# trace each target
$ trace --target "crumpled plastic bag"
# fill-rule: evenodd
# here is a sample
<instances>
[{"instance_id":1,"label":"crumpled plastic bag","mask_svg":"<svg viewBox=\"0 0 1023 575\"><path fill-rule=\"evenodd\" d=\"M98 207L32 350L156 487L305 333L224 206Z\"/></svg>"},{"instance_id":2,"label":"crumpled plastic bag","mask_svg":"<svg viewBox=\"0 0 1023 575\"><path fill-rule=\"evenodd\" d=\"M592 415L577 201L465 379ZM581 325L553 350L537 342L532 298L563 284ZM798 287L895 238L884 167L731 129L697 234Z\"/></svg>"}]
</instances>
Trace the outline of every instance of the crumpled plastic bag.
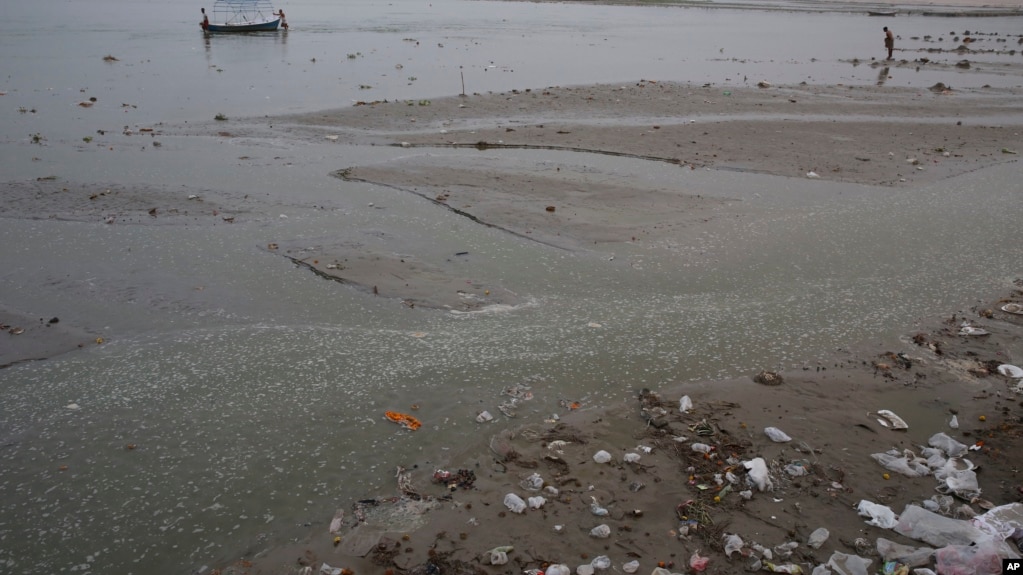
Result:
<instances>
[{"instance_id":1,"label":"crumpled plastic bag","mask_svg":"<svg viewBox=\"0 0 1023 575\"><path fill-rule=\"evenodd\" d=\"M760 491L773 490L773 486L765 460L761 457L757 457L752 460L743 462L743 464L748 471L748 476Z\"/></svg>"},{"instance_id":2,"label":"crumpled plastic bag","mask_svg":"<svg viewBox=\"0 0 1023 575\"><path fill-rule=\"evenodd\" d=\"M857 510L859 515L872 518L865 523L883 528L894 528L898 522L894 513L889 507L871 502L867 500L861 500L857 506Z\"/></svg>"},{"instance_id":3,"label":"crumpled plastic bag","mask_svg":"<svg viewBox=\"0 0 1023 575\"><path fill-rule=\"evenodd\" d=\"M827 566L833 570L839 575L868 575L868 569L873 560L860 557L856 555L850 555L835 551L828 561Z\"/></svg>"},{"instance_id":4,"label":"crumpled plastic bag","mask_svg":"<svg viewBox=\"0 0 1023 575\"><path fill-rule=\"evenodd\" d=\"M894 450L883 453L876 453L871 455L872 458L888 470L896 472L909 477L922 477L930 474L931 470L927 463L927 460L917 456L911 451L907 450L901 453Z\"/></svg>"},{"instance_id":5,"label":"crumpled plastic bag","mask_svg":"<svg viewBox=\"0 0 1023 575\"><path fill-rule=\"evenodd\" d=\"M907 505L894 528L896 532L912 539L924 542L938 548L950 545L966 545L982 539L991 539L985 533L967 521L954 519L937 514L915 505Z\"/></svg>"},{"instance_id":6,"label":"crumpled plastic bag","mask_svg":"<svg viewBox=\"0 0 1023 575\"><path fill-rule=\"evenodd\" d=\"M943 432L939 432L930 437L928 441L928 445L941 450L950 457L956 457L965 454L968 450L968 446L955 440Z\"/></svg>"},{"instance_id":7,"label":"crumpled plastic bag","mask_svg":"<svg viewBox=\"0 0 1023 575\"><path fill-rule=\"evenodd\" d=\"M901 544L884 538L878 538L876 542L876 549L884 561L897 561L910 567L915 567L930 565L930 558L935 554L935 549L928 547L919 547L919 548Z\"/></svg>"},{"instance_id":8,"label":"crumpled plastic bag","mask_svg":"<svg viewBox=\"0 0 1023 575\"><path fill-rule=\"evenodd\" d=\"M937 571L943 575L1001 575L1002 557L999 552L998 545L993 541L988 539L976 545L950 545L937 550L935 554Z\"/></svg>"}]
</instances>

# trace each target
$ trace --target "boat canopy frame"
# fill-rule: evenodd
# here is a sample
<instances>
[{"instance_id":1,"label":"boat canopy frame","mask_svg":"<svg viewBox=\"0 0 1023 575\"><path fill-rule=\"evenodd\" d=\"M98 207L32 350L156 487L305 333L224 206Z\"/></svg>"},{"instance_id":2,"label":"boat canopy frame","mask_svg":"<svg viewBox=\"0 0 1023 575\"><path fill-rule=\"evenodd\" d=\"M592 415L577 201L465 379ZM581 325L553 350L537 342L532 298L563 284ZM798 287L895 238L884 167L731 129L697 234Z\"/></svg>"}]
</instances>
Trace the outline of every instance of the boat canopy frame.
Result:
<instances>
[{"instance_id":1,"label":"boat canopy frame","mask_svg":"<svg viewBox=\"0 0 1023 575\"><path fill-rule=\"evenodd\" d=\"M270 0L217 0L213 6L211 24L221 26L244 26L271 23L279 17L274 15L275 10Z\"/></svg>"}]
</instances>

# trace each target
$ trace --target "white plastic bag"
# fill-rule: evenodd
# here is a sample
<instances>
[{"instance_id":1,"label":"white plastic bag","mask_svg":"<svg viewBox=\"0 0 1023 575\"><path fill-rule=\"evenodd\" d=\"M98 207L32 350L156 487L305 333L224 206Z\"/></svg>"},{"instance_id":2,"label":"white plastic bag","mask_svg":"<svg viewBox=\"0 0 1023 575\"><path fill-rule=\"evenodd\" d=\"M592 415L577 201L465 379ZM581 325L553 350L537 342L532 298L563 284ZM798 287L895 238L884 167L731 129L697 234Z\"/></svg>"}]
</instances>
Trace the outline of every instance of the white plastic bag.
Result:
<instances>
[{"instance_id":1,"label":"white plastic bag","mask_svg":"<svg viewBox=\"0 0 1023 575\"><path fill-rule=\"evenodd\" d=\"M610 536L611 530L609 526L605 524L601 524L591 529L590 534L593 537L602 539Z\"/></svg>"},{"instance_id":2,"label":"white plastic bag","mask_svg":"<svg viewBox=\"0 0 1023 575\"><path fill-rule=\"evenodd\" d=\"M548 575L571 575L571 569L567 565L563 564L553 564L548 566L547 570L544 572Z\"/></svg>"},{"instance_id":3,"label":"white plastic bag","mask_svg":"<svg viewBox=\"0 0 1023 575\"><path fill-rule=\"evenodd\" d=\"M807 542L808 546L818 550L823 544L829 538L830 534L829 530L823 527L820 527L812 532L809 536Z\"/></svg>"},{"instance_id":4,"label":"white plastic bag","mask_svg":"<svg viewBox=\"0 0 1023 575\"><path fill-rule=\"evenodd\" d=\"M928 445L942 450L948 457L956 457L965 454L969 447L957 441L952 438L945 433L939 432L930 437L928 441Z\"/></svg>"},{"instance_id":5,"label":"white plastic bag","mask_svg":"<svg viewBox=\"0 0 1023 575\"><path fill-rule=\"evenodd\" d=\"M519 496L513 493L508 493L504 499L504 505L513 512L521 514L526 510L526 502Z\"/></svg>"},{"instance_id":6,"label":"white plastic bag","mask_svg":"<svg viewBox=\"0 0 1023 575\"><path fill-rule=\"evenodd\" d=\"M640 566L639 562L636 560L632 560L622 565L622 571L628 574L633 574L637 572ZM547 572L549 575L549 570Z\"/></svg>"},{"instance_id":7,"label":"white plastic bag","mask_svg":"<svg viewBox=\"0 0 1023 575\"><path fill-rule=\"evenodd\" d=\"M888 507L865 500L861 500L857 507L859 515L872 518L865 523L884 528L894 528L898 522L893 511Z\"/></svg>"},{"instance_id":8,"label":"white plastic bag","mask_svg":"<svg viewBox=\"0 0 1023 575\"><path fill-rule=\"evenodd\" d=\"M684 413L688 413L693 407L693 403L691 399L687 394L680 399L680 412Z\"/></svg>"},{"instance_id":9,"label":"white plastic bag","mask_svg":"<svg viewBox=\"0 0 1023 575\"><path fill-rule=\"evenodd\" d=\"M528 497L528 506L533 509L540 509L545 505L547 501L544 497L540 496Z\"/></svg>"},{"instance_id":10,"label":"white plastic bag","mask_svg":"<svg viewBox=\"0 0 1023 575\"><path fill-rule=\"evenodd\" d=\"M835 551L828 561L827 566L842 575L868 575L868 569L873 560L863 558L856 555L850 555Z\"/></svg>"},{"instance_id":11,"label":"white plastic bag","mask_svg":"<svg viewBox=\"0 0 1023 575\"><path fill-rule=\"evenodd\" d=\"M982 538L988 538L982 531L967 521L959 520L943 516L914 505L907 505L900 516L898 521L894 528L896 532L909 538L924 542L936 547L943 547L949 545L967 545Z\"/></svg>"},{"instance_id":12,"label":"white plastic bag","mask_svg":"<svg viewBox=\"0 0 1023 575\"><path fill-rule=\"evenodd\" d=\"M724 549L726 556L730 558L733 552L740 552L744 545L744 541L736 534L726 534L723 535L724 543Z\"/></svg>"},{"instance_id":13,"label":"white plastic bag","mask_svg":"<svg viewBox=\"0 0 1023 575\"><path fill-rule=\"evenodd\" d=\"M600 450L593 455L593 460L598 463L606 463L610 462L612 458L611 454L604 450Z\"/></svg>"},{"instance_id":14,"label":"white plastic bag","mask_svg":"<svg viewBox=\"0 0 1023 575\"><path fill-rule=\"evenodd\" d=\"M773 484L770 478L766 463L763 458L757 457L752 460L743 462L744 467L748 470L748 476L760 491L773 490Z\"/></svg>"},{"instance_id":15,"label":"white plastic bag","mask_svg":"<svg viewBox=\"0 0 1023 575\"><path fill-rule=\"evenodd\" d=\"M789 442L792 438L784 432L776 427L765 427L764 432L772 441L777 442Z\"/></svg>"}]
</instances>

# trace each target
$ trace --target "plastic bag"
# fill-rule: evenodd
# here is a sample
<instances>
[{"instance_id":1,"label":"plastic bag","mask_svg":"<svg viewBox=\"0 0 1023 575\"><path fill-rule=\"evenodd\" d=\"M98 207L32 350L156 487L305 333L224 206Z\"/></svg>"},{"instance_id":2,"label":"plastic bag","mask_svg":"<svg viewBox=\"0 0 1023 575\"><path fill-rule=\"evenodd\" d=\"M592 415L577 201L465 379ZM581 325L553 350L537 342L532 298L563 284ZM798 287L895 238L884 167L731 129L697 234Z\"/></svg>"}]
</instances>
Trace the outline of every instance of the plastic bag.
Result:
<instances>
[{"instance_id":1,"label":"plastic bag","mask_svg":"<svg viewBox=\"0 0 1023 575\"><path fill-rule=\"evenodd\" d=\"M857 507L859 515L872 518L865 523L884 528L892 528L896 526L897 522L894 512L888 507L865 500L861 500Z\"/></svg>"},{"instance_id":2,"label":"plastic bag","mask_svg":"<svg viewBox=\"0 0 1023 575\"><path fill-rule=\"evenodd\" d=\"M680 404L679 408L680 412L684 413L688 413L693 407L693 403L691 399L687 394L680 399Z\"/></svg>"},{"instance_id":3,"label":"plastic bag","mask_svg":"<svg viewBox=\"0 0 1023 575\"><path fill-rule=\"evenodd\" d=\"M840 575L868 575L868 569L873 560L860 557L856 555L850 555L835 551L828 561L827 566Z\"/></svg>"},{"instance_id":4,"label":"plastic bag","mask_svg":"<svg viewBox=\"0 0 1023 575\"><path fill-rule=\"evenodd\" d=\"M598 556L591 561L591 565L597 570L601 570L608 569L611 565L611 561L609 557L605 556Z\"/></svg>"},{"instance_id":5,"label":"plastic bag","mask_svg":"<svg viewBox=\"0 0 1023 575\"><path fill-rule=\"evenodd\" d=\"M740 552L744 545L744 541L736 534L726 534L723 535L724 543L724 550L727 557L731 558L732 553L736 552Z\"/></svg>"},{"instance_id":6,"label":"plastic bag","mask_svg":"<svg viewBox=\"0 0 1023 575\"><path fill-rule=\"evenodd\" d=\"M520 483L520 486L525 489L531 491L538 491L543 487L544 481L539 473L534 473Z\"/></svg>"},{"instance_id":7,"label":"plastic bag","mask_svg":"<svg viewBox=\"0 0 1023 575\"><path fill-rule=\"evenodd\" d=\"M622 569L624 573L632 574L637 572L640 566L639 562L636 560L632 560L622 565ZM549 575L549 570L547 572Z\"/></svg>"},{"instance_id":8,"label":"plastic bag","mask_svg":"<svg viewBox=\"0 0 1023 575\"><path fill-rule=\"evenodd\" d=\"M985 540L976 545L950 545L937 550L935 554L937 571L943 575L1000 575L1002 563L998 550L998 546L991 540Z\"/></svg>"},{"instance_id":9,"label":"plastic bag","mask_svg":"<svg viewBox=\"0 0 1023 575\"><path fill-rule=\"evenodd\" d=\"M807 544L814 549L819 549L823 544L829 538L830 534L829 530L823 527L820 527L812 532L808 537Z\"/></svg>"},{"instance_id":10,"label":"plastic bag","mask_svg":"<svg viewBox=\"0 0 1023 575\"><path fill-rule=\"evenodd\" d=\"M547 570L545 571L546 575L571 575L571 570L567 565L563 564L553 564L548 566Z\"/></svg>"},{"instance_id":11,"label":"plastic bag","mask_svg":"<svg viewBox=\"0 0 1023 575\"><path fill-rule=\"evenodd\" d=\"M965 454L969 447L957 441L950 437L945 433L939 432L930 437L928 441L929 446L940 449L951 457L956 457Z\"/></svg>"},{"instance_id":12,"label":"plastic bag","mask_svg":"<svg viewBox=\"0 0 1023 575\"><path fill-rule=\"evenodd\" d=\"M691 555L689 562L690 569L695 572L701 572L705 570L709 562L709 557L703 557L699 555L699 551L697 550Z\"/></svg>"},{"instance_id":13,"label":"plastic bag","mask_svg":"<svg viewBox=\"0 0 1023 575\"><path fill-rule=\"evenodd\" d=\"M987 538L983 532L969 522L943 516L914 505L907 505L894 528L896 532L909 538L924 542L936 547L943 547L949 545L968 545L983 538Z\"/></svg>"},{"instance_id":14,"label":"plastic bag","mask_svg":"<svg viewBox=\"0 0 1023 575\"><path fill-rule=\"evenodd\" d=\"M764 432L772 441L777 442L786 442L791 441L791 437L781 430L775 427L765 427Z\"/></svg>"},{"instance_id":15,"label":"plastic bag","mask_svg":"<svg viewBox=\"0 0 1023 575\"><path fill-rule=\"evenodd\" d=\"M592 537L604 539L610 536L611 530L609 526L605 524L601 524L591 529L590 534Z\"/></svg>"},{"instance_id":16,"label":"plastic bag","mask_svg":"<svg viewBox=\"0 0 1023 575\"><path fill-rule=\"evenodd\" d=\"M919 477L929 475L931 471L927 464L927 460L917 457L911 452L905 452L899 455L889 452L885 453L876 453L871 455L872 458L888 470L896 472L909 477Z\"/></svg>"},{"instance_id":17,"label":"plastic bag","mask_svg":"<svg viewBox=\"0 0 1023 575\"><path fill-rule=\"evenodd\" d=\"M915 567L929 565L930 559L935 554L935 549L928 547L922 547L918 548L907 545L900 544L884 538L878 538L876 542L876 549L884 561L897 561L911 567Z\"/></svg>"},{"instance_id":18,"label":"plastic bag","mask_svg":"<svg viewBox=\"0 0 1023 575\"><path fill-rule=\"evenodd\" d=\"M610 453L604 450L600 450L593 455L593 460L598 463L606 463L610 462L612 458Z\"/></svg>"},{"instance_id":19,"label":"plastic bag","mask_svg":"<svg viewBox=\"0 0 1023 575\"><path fill-rule=\"evenodd\" d=\"M514 513L523 513L526 509L526 502L519 496L513 493L508 493L504 499L504 505Z\"/></svg>"},{"instance_id":20,"label":"plastic bag","mask_svg":"<svg viewBox=\"0 0 1023 575\"><path fill-rule=\"evenodd\" d=\"M743 462L744 467L748 470L748 476L760 491L773 490L773 484L770 478L766 463L763 458L757 457L752 460Z\"/></svg>"},{"instance_id":21,"label":"plastic bag","mask_svg":"<svg viewBox=\"0 0 1023 575\"><path fill-rule=\"evenodd\" d=\"M544 497L540 496L528 497L528 506L533 509L540 509L545 505L547 501Z\"/></svg>"}]
</instances>

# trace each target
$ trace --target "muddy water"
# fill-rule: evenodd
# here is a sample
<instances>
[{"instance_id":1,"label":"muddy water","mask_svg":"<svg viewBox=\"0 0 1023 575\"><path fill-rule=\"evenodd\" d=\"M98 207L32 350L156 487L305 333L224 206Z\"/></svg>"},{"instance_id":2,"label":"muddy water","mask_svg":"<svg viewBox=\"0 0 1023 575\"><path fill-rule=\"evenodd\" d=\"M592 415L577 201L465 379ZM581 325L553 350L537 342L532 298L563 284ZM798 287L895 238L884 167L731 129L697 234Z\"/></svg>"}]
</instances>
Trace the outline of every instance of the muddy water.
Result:
<instances>
[{"instance_id":1,"label":"muddy water","mask_svg":"<svg viewBox=\"0 0 1023 575\"><path fill-rule=\"evenodd\" d=\"M718 219L694 241L658 249L568 253L500 233L401 192L329 177L336 168L391 159L404 150L362 149L279 140L163 138L158 148L119 135L124 126L327 108L356 99L415 98L458 93L463 72L470 91L661 76L692 81L739 82L739 76L857 82L859 70L836 61L877 51L876 20L838 14L784 14L468 2L354 4L342 13L321 3L289 11L289 36L201 39L195 17L163 4L100 2L86 6L41 2L28 13L11 6L16 32L4 37L2 173L12 182L53 175L69 183L114 183L170 195L249 197L247 212L230 225L103 225L100 220L5 219L0 229L0 292L5 306L85 327L107 341L73 354L0 370L0 563L8 573L187 573L325 526L336 507L390 486L395 465L435 466L513 419L503 416L482 431L473 418L482 409L498 415L508 386L529 385L535 399L507 408L520 420L552 417L563 399L590 405L625 399L637 388L813 363L851 342L895 337L916 319L966 306L980 294L999 292L1022 270L1016 165L1008 164L922 189L898 190L673 168L632 160L550 153L433 151L439 162L494 161L529 171L541 165L661 181L709 195L742 200L740 217ZM470 281L485 277L521 294L524 304L467 315L407 308L310 274L265 247L284 241L311 245L340 240L433 259L469 252L450 267ZM384 410L415 406L425 428L412 435L381 419ZM778 40L797 31L826 55L826 65ZM899 29L934 29L934 20L906 18ZM829 26L828 48L811 40ZM1002 25L970 19L970 27ZM96 95L92 108L76 105Z\"/></svg>"}]
</instances>

